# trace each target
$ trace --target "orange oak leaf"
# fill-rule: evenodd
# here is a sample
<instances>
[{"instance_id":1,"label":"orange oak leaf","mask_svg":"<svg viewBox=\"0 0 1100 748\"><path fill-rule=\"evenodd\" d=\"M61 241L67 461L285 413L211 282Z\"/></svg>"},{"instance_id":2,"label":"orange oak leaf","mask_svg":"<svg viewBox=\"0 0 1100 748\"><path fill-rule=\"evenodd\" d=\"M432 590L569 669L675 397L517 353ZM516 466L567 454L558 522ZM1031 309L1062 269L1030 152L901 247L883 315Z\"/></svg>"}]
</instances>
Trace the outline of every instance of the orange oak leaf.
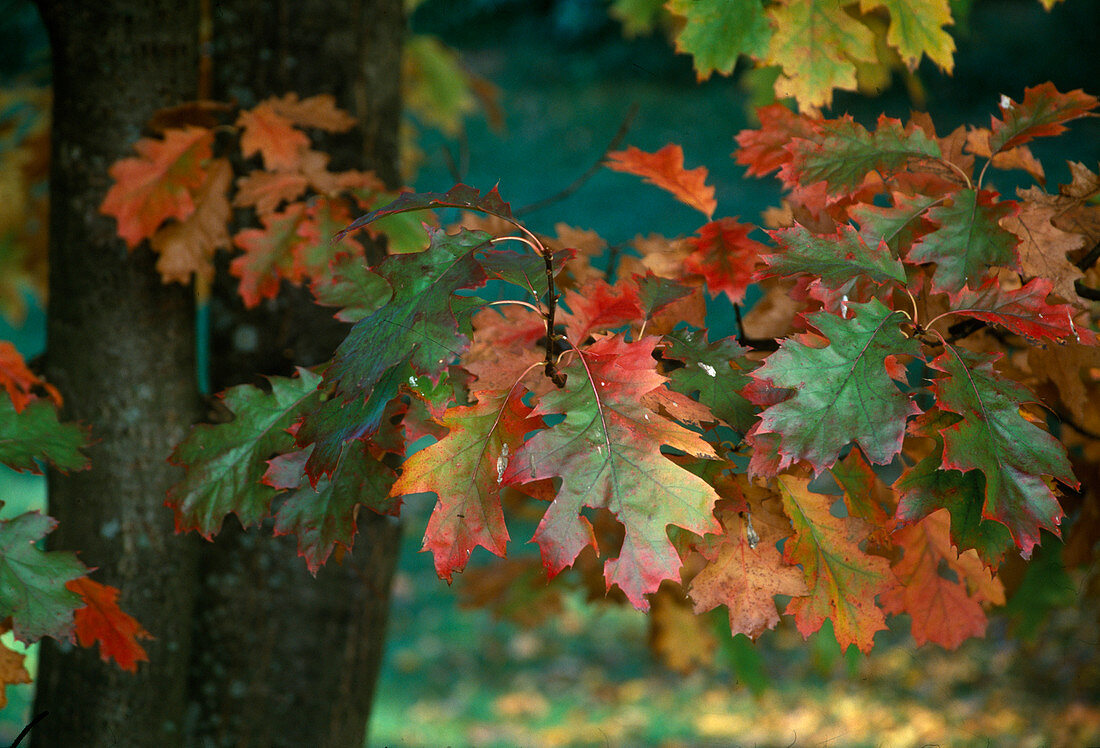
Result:
<instances>
[{"instance_id":1,"label":"orange oak leaf","mask_svg":"<svg viewBox=\"0 0 1100 748\"><path fill-rule=\"evenodd\" d=\"M62 399L57 389L34 374L26 365L24 359L12 343L0 340L0 385L7 393L13 403L16 413L22 412L26 405L36 398L35 388L40 387L46 392L47 396L59 406L62 404Z\"/></svg>"},{"instance_id":2,"label":"orange oak leaf","mask_svg":"<svg viewBox=\"0 0 1100 748\"><path fill-rule=\"evenodd\" d=\"M289 120L294 124L303 127L315 128L331 132L344 132L354 127L357 121L353 116L336 107L335 97L330 94L322 94L299 100L297 93L291 92L281 97L274 97L265 101L275 113Z\"/></svg>"},{"instance_id":3,"label":"orange oak leaf","mask_svg":"<svg viewBox=\"0 0 1100 748\"><path fill-rule=\"evenodd\" d=\"M241 152L247 158L257 153L261 154L265 168L269 170L293 170L299 167L303 152L310 144L309 138L302 132L294 128L290 119L278 113L272 103L268 101L260 104L251 110L242 111L236 123L242 129L241 140Z\"/></svg>"},{"instance_id":4,"label":"orange oak leaf","mask_svg":"<svg viewBox=\"0 0 1100 748\"><path fill-rule=\"evenodd\" d=\"M917 523L894 532L892 538L895 545L903 551L902 558L891 567L899 583L879 597L885 611L892 614L907 613L912 619L911 633L917 645L933 642L947 649L955 649L966 639L985 634L987 619L982 603L1004 604L1005 599L1003 586L978 559L976 551L970 549L960 557L950 540L950 513L942 508Z\"/></svg>"},{"instance_id":5,"label":"orange oak leaf","mask_svg":"<svg viewBox=\"0 0 1100 748\"><path fill-rule=\"evenodd\" d=\"M727 217L706 224L698 230L698 236L689 239L695 250L684 260L684 267L690 272L703 276L711 294L725 293L733 304L743 301L759 257L769 251L765 245L747 237L755 226L739 223L736 217L732 218Z\"/></svg>"},{"instance_id":6,"label":"orange oak leaf","mask_svg":"<svg viewBox=\"0 0 1100 748\"><path fill-rule=\"evenodd\" d=\"M6 646L3 642L0 642L0 710L6 706L7 702L6 686L11 685L32 683L32 680L25 666L25 655L14 651ZM10 619L0 620L0 635L6 633L11 630Z\"/></svg>"},{"instance_id":7,"label":"orange oak leaf","mask_svg":"<svg viewBox=\"0 0 1100 748\"><path fill-rule=\"evenodd\" d=\"M69 590L78 594L84 599L85 607L75 610L74 617L76 638L81 647L89 648L98 641L100 648L100 657L104 662L113 658L121 669L136 673L138 662L148 661L148 655L137 640L154 638L132 617L121 610L117 603L118 589L94 581L84 576L70 581L65 585Z\"/></svg>"},{"instance_id":8,"label":"orange oak leaf","mask_svg":"<svg viewBox=\"0 0 1100 748\"><path fill-rule=\"evenodd\" d=\"M809 595L792 599L783 613L794 615L798 630L806 637L818 630L827 618L832 620L837 640L843 649L854 643L865 654L872 648L875 631L887 629L883 610L875 603L875 596L889 589L893 579L886 559L869 555L858 547L867 534L866 523L851 517L837 518L829 511L834 498L808 491L808 480L785 475L777 478L784 508L796 532L784 545L784 560L802 565Z\"/></svg>"},{"instance_id":9,"label":"orange oak leaf","mask_svg":"<svg viewBox=\"0 0 1100 748\"><path fill-rule=\"evenodd\" d=\"M777 534L766 530L770 526L762 522L759 528L734 513L722 521L726 533L701 550L708 563L694 578L689 589L696 614L708 611L720 605L728 606L731 634L743 634L755 640L767 629L773 629L780 620L773 597L778 594L799 597L809 594L802 572L798 567L786 564L776 547Z\"/></svg>"},{"instance_id":10,"label":"orange oak leaf","mask_svg":"<svg viewBox=\"0 0 1100 748\"><path fill-rule=\"evenodd\" d=\"M254 207L257 213L261 215L275 212L283 202L290 202L298 199L308 186L308 179L298 171L255 171L237 179L237 192L233 201L234 207Z\"/></svg>"},{"instance_id":11,"label":"orange oak leaf","mask_svg":"<svg viewBox=\"0 0 1100 748\"><path fill-rule=\"evenodd\" d=\"M108 191L100 208L101 213L114 217L118 223L118 234L132 250L143 240L151 237L167 219L185 220L195 210L194 193L206 180L205 162L210 158L214 134L210 129L190 127L165 131L163 140L143 138L134 145L140 157L120 159L110 167L109 172L115 183Z\"/></svg>"},{"instance_id":12,"label":"orange oak leaf","mask_svg":"<svg viewBox=\"0 0 1100 748\"><path fill-rule=\"evenodd\" d=\"M714 187L705 184L708 173L706 166L688 170L684 168L684 154L680 145L670 144L651 154L630 145L627 150L608 153L606 165L613 170L630 173L642 177L648 182L669 191L680 201L699 210L710 220L717 206Z\"/></svg>"},{"instance_id":13,"label":"orange oak leaf","mask_svg":"<svg viewBox=\"0 0 1100 748\"><path fill-rule=\"evenodd\" d=\"M284 278L298 283L303 279L295 268L295 253L297 248L306 241L298 233L298 227L305 218L305 206L299 202L289 206L282 212L262 216L263 229L245 229L233 236L233 244L245 252L230 263L230 273L240 279L239 292L247 308L256 307L263 298L274 298L278 293L280 280Z\"/></svg>"},{"instance_id":14,"label":"orange oak leaf","mask_svg":"<svg viewBox=\"0 0 1100 748\"><path fill-rule=\"evenodd\" d=\"M190 281L192 273L207 282L212 281L215 273L213 258L217 249L228 248L230 242L228 227L231 211L227 193L232 180L232 168L226 159L218 159L211 164L205 181L195 194L196 207L193 213L182 221L168 224L157 231L150 240L152 248L159 256L156 267L164 283L175 281L185 285Z\"/></svg>"}]
</instances>

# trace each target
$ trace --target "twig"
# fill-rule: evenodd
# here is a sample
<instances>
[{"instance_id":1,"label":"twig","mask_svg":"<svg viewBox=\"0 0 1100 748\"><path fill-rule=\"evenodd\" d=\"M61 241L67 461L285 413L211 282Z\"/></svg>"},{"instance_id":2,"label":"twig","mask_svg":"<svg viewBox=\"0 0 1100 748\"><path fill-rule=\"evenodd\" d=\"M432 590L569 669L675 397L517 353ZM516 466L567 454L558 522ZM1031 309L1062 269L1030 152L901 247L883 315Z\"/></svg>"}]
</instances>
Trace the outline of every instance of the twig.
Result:
<instances>
[{"instance_id":1,"label":"twig","mask_svg":"<svg viewBox=\"0 0 1100 748\"><path fill-rule=\"evenodd\" d=\"M558 193L523 207L513 210L513 216L521 217L550 206L567 198L577 191L601 169L607 154L619 146L629 130L631 124L639 109L639 104L633 103L628 111L615 135L592 166L572 183Z\"/></svg>"}]
</instances>

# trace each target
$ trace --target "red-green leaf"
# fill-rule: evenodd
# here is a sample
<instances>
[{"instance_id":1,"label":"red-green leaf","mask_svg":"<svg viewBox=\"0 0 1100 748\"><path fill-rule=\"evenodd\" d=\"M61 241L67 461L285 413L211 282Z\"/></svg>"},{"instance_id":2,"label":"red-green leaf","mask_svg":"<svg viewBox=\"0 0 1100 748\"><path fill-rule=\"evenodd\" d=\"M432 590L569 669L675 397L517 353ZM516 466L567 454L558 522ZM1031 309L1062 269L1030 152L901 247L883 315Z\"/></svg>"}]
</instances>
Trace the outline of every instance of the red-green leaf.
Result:
<instances>
[{"instance_id":1,"label":"red-green leaf","mask_svg":"<svg viewBox=\"0 0 1100 748\"><path fill-rule=\"evenodd\" d=\"M681 561L667 534L669 524L700 534L721 530L711 512L718 497L713 488L663 455L659 449L663 444L700 457L714 457L711 447L690 431L639 404L641 397L665 384L651 355L658 338L649 337L630 344L618 336L601 339L588 348L578 351L566 369L567 387L543 395L533 414L538 417L564 413L564 421L537 433L519 449L504 471L503 483L513 484L560 477L562 485L534 535L547 570L554 575L573 562L584 547L596 545L591 525L581 514L583 507L610 509L626 529L620 556L605 563L605 579L608 587L617 583L634 606L645 611L649 605L644 595L656 591L662 580L678 580Z\"/></svg>"},{"instance_id":2,"label":"red-green leaf","mask_svg":"<svg viewBox=\"0 0 1100 748\"><path fill-rule=\"evenodd\" d=\"M664 339L668 346L663 353L664 357L681 361L685 366L671 370L669 384L675 391L695 397L728 426L743 434L752 426L757 417L758 408L740 393L752 380L747 373L757 366L744 355L749 351L741 346L732 337L708 343L706 332L700 330L680 329L666 335Z\"/></svg>"},{"instance_id":3,"label":"red-green leaf","mask_svg":"<svg viewBox=\"0 0 1100 748\"><path fill-rule=\"evenodd\" d=\"M304 447L324 433L341 432L341 440L369 437L377 428L378 418L364 423L364 407L377 416L396 393L396 388L409 374L437 379L451 361L469 347L470 314L484 303L473 297L456 296L457 291L476 288L486 283L486 272L472 254L489 246L489 234L462 230L451 236L438 229L430 229L431 245L423 252L389 256L372 270L390 285L393 294L388 304L358 322L338 348L332 363L325 372L325 385L335 385L335 399L319 412L307 416L298 435L298 443ZM337 453L314 451L307 468L312 481L334 469ZM385 397L374 392L383 379Z\"/></svg>"},{"instance_id":4,"label":"red-green leaf","mask_svg":"<svg viewBox=\"0 0 1100 748\"><path fill-rule=\"evenodd\" d=\"M36 512L28 512L7 520L0 520L0 620L11 616L14 636L22 642L29 643L48 635L63 641L70 637L73 629L73 612L83 605L81 596L65 588L68 582L86 575L89 571L72 552L42 551L36 543L57 526L56 520Z\"/></svg>"},{"instance_id":5,"label":"red-green leaf","mask_svg":"<svg viewBox=\"0 0 1100 748\"><path fill-rule=\"evenodd\" d=\"M806 460L817 473L834 464L844 446L855 441L872 463L887 464L900 450L907 418L919 409L894 383L885 364L886 356L919 355L919 343L905 336L900 327L906 316L890 310L877 300L864 304L852 303L848 306L853 316L847 320L824 312L811 315L807 320L831 341L827 347L815 348L789 339L751 376L764 383L795 390L789 398L762 411L759 432L780 434L781 468L796 460Z\"/></svg>"},{"instance_id":6,"label":"red-green leaf","mask_svg":"<svg viewBox=\"0 0 1100 748\"><path fill-rule=\"evenodd\" d=\"M846 114L843 118L819 122L820 134L811 140L797 140L792 143L793 158L790 175L804 185L818 181L825 181L831 191L848 192L858 187L869 173L878 171L883 177L903 168L913 160L934 159L942 156L939 145L921 129L914 126L904 127L900 121L882 116L874 132L869 132Z\"/></svg>"},{"instance_id":7,"label":"red-green leaf","mask_svg":"<svg viewBox=\"0 0 1100 748\"><path fill-rule=\"evenodd\" d=\"M753 225L739 223L736 218L723 218L703 225L698 231L698 236L688 238L694 249L684 262L684 269L704 277L708 289L712 294L725 293L733 304L743 302L748 286L752 283L754 270L759 258L768 251L766 245L749 238L748 234L754 229Z\"/></svg>"},{"instance_id":8,"label":"red-green leaf","mask_svg":"<svg viewBox=\"0 0 1100 748\"><path fill-rule=\"evenodd\" d=\"M816 277L833 287L849 282L855 275L861 275L877 283L884 283L892 280L904 283L906 279L904 268L884 239L870 246L855 228L849 225L840 226L835 236L826 236L815 234L801 225L797 225L791 228L768 232L778 246L779 252L764 255L763 259L768 266L767 275L786 276L808 274Z\"/></svg>"},{"instance_id":9,"label":"red-green leaf","mask_svg":"<svg viewBox=\"0 0 1100 748\"><path fill-rule=\"evenodd\" d=\"M1020 289L1004 290L996 278L990 278L976 290L965 287L950 297L952 314L974 318L1004 327L1011 332L1035 341L1046 338L1062 342L1072 338L1078 342L1095 345L1096 335L1086 328L1078 329L1072 315L1078 311L1068 304L1049 304L1046 299L1053 289L1052 282L1043 278L1034 278Z\"/></svg>"},{"instance_id":10,"label":"red-green leaf","mask_svg":"<svg viewBox=\"0 0 1100 748\"><path fill-rule=\"evenodd\" d=\"M1021 406L1036 399L1025 387L996 374L992 367L995 357L972 354L949 345L944 353L931 362L930 367L949 375L932 381L939 408L963 416L958 422L940 430L944 439L943 467L962 471L979 470L985 475L986 487L983 516L1006 524L1025 559L1029 558L1042 527L1056 534L1063 511L1043 476L1051 476L1073 488L1079 485L1073 474L1063 446L1049 434L1020 415Z\"/></svg>"},{"instance_id":11,"label":"red-green leaf","mask_svg":"<svg viewBox=\"0 0 1100 748\"><path fill-rule=\"evenodd\" d=\"M784 544L784 557L787 562L802 564L809 596L792 598L783 613L795 616L797 629L805 637L817 631L827 618L832 620L835 636L843 649L854 643L864 654L872 649L874 632L886 629L884 613L875 603L875 597L888 589L891 581L888 563L885 559L867 554L858 547L867 535L865 522L850 517L836 518L829 511L834 498L809 491L807 480L784 475L778 481L785 512L791 520L795 535Z\"/></svg>"},{"instance_id":12,"label":"red-green leaf","mask_svg":"<svg viewBox=\"0 0 1100 748\"><path fill-rule=\"evenodd\" d=\"M137 671L137 662L149 662L147 653L137 640L154 638L138 621L120 609L117 602L119 592L117 588L99 583L87 577L81 577L71 581L66 585L69 590L78 594L83 598L85 606L76 610L74 616L75 632L79 645L88 649L98 641L101 661L107 662L114 658L120 668L133 673Z\"/></svg>"},{"instance_id":13,"label":"red-green leaf","mask_svg":"<svg viewBox=\"0 0 1100 748\"><path fill-rule=\"evenodd\" d=\"M761 177L791 162L793 155L789 147L795 138L810 139L821 137L815 123L806 117L798 115L782 104L776 103L757 109L756 114L761 123L758 130L742 130L735 138L740 148L733 154L738 163L747 166L747 175Z\"/></svg>"},{"instance_id":14,"label":"red-green leaf","mask_svg":"<svg viewBox=\"0 0 1100 748\"><path fill-rule=\"evenodd\" d=\"M641 320L643 313L637 287L625 279L612 286L602 279L596 278L577 291L567 290L564 296L564 302L569 311L560 317L565 326L567 338L577 345L581 344L594 332L608 331Z\"/></svg>"},{"instance_id":15,"label":"red-green leaf","mask_svg":"<svg viewBox=\"0 0 1100 748\"><path fill-rule=\"evenodd\" d=\"M998 224L1000 220L1014 213L1018 205L1011 201L996 201L995 193L965 189L956 193L953 204L935 207L929 210L926 216L939 226L914 244L908 255L908 261L915 263L935 262L937 266L932 279L933 290L953 292L959 290L969 282L979 281L990 266L1013 267L1017 266L1016 237Z\"/></svg>"},{"instance_id":16,"label":"red-green leaf","mask_svg":"<svg viewBox=\"0 0 1100 748\"><path fill-rule=\"evenodd\" d=\"M169 460L187 468L184 478L170 489L166 503L174 511L176 532L195 530L209 540L219 531L226 514L236 513L244 527L258 523L268 515L275 489L261 483L269 458L276 454L291 451L294 447L294 437L286 431L306 410L316 404L321 376L300 368L294 379L272 377L270 393L251 385L236 386L223 394L223 403L235 416L231 422L214 425L204 424L194 427L188 437L176 447Z\"/></svg>"},{"instance_id":17,"label":"red-green leaf","mask_svg":"<svg viewBox=\"0 0 1100 748\"><path fill-rule=\"evenodd\" d=\"M230 262L230 273L240 279L239 291L246 308L256 307L264 298L275 298L278 294L280 283L283 278L299 283L303 278L295 266L295 258L298 248L306 242L298 233L299 226L306 218L304 204L296 203L279 213L266 214L261 217L263 229L247 228L233 236L234 245L245 252Z\"/></svg>"},{"instance_id":18,"label":"red-green leaf","mask_svg":"<svg viewBox=\"0 0 1100 748\"><path fill-rule=\"evenodd\" d=\"M384 217L409 211L436 208L456 208L484 213L495 216L511 223L517 223L512 216L509 204L504 202L495 187L483 196L475 189L463 184L458 184L445 193L404 193L388 204L358 218L335 236L337 240L341 239L347 234Z\"/></svg>"},{"instance_id":19,"label":"red-green leaf","mask_svg":"<svg viewBox=\"0 0 1100 748\"><path fill-rule=\"evenodd\" d=\"M860 224L860 232L868 244L886 243L895 256L902 256L906 254L916 238L927 231L927 222L922 218L929 207L938 202L938 198L920 195L911 196L896 192L893 197L893 206L883 207L865 203L860 203L848 209L849 216Z\"/></svg>"},{"instance_id":20,"label":"red-green leaf","mask_svg":"<svg viewBox=\"0 0 1100 748\"><path fill-rule=\"evenodd\" d=\"M995 153L1018 146L1035 138L1053 136L1063 132L1067 129L1063 123L1084 116L1099 105L1098 98L1085 94L1081 89L1061 94L1052 83L1047 82L1031 88L1026 88L1023 103L1018 103L1003 95L1000 109L1001 119L992 118L990 142L990 149Z\"/></svg>"},{"instance_id":21,"label":"red-green leaf","mask_svg":"<svg viewBox=\"0 0 1100 748\"><path fill-rule=\"evenodd\" d=\"M310 450L300 450L271 459L262 481L278 489L290 491L275 515L274 535L296 535L298 539L298 554L305 559L310 572L315 575L338 544L348 551L352 550L357 529L356 514L360 504L380 513L396 513L399 502L390 498L390 489L396 478L394 471L373 455L365 443L359 443L356 447L345 452L333 477L319 480L315 488L305 480L304 468Z\"/></svg>"},{"instance_id":22,"label":"red-green leaf","mask_svg":"<svg viewBox=\"0 0 1100 748\"><path fill-rule=\"evenodd\" d=\"M606 164L610 169L640 176L646 181L668 191L680 201L700 211L710 219L718 205L714 197L715 188L705 184L708 173L706 166L688 170L684 168L684 153L679 145L669 144L651 154L630 145L627 150L608 153Z\"/></svg>"},{"instance_id":23,"label":"red-green leaf","mask_svg":"<svg viewBox=\"0 0 1100 748\"><path fill-rule=\"evenodd\" d=\"M475 405L448 409L441 420L450 433L436 443L414 454L405 462L402 474L393 490L396 495L424 492L436 493L438 501L427 526L422 550L432 552L438 575L449 582L454 572L463 570L474 548L480 546L499 556L504 556L509 538L501 505L500 493L503 476L511 458L521 446L525 434L544 425L540 418L530 418L531 408L523 404L521 387L507 392L477 392Z\"/></svg>"}]
</instances>

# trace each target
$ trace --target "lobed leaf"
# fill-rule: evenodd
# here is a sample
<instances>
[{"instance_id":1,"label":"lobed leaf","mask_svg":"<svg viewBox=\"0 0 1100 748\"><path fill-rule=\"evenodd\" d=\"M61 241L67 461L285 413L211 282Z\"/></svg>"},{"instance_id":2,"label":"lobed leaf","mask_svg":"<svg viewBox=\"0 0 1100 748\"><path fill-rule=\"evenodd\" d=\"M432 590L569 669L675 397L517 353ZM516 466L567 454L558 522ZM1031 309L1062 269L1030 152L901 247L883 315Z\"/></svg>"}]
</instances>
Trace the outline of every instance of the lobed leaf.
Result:
<instances>
[{"instance_id":1,"label":"lobed leaf","mask_svg":"<svg viewBox=\"0 0 1100 748\"><path fill-rule=\"evenodd\" d=\"M0 463L16 470L41 474L40 461L47 462L62 471L83 470L89 468L89 460L80 450L88 444L88 430L78 425L58 422L56 405L49 401L37 399L30 402L18 413L12 400L0 396Z\"/></svg>"},{"instance_id":2,"label":"lobed leaf","mask_svg":"<svg viewBox=\"0 0 1100 748\"><path fill-rule=\"evenodd\" d=\"M739 56L743 54L759 59L765 55L772 32L759 0L671 0L667 4L667 10L684 18L685 22L674 40L678 52L692 55L698 80L707 80L714 71L727 76L731 74Z\"/></svg>"},{"instance_id":3,"label":"lobed leaf","mask_svg":"<svg viewBox=\"0 0 1100 748\"><path fill-rule=\"evenodd\" d=\"M992 118L990 141L990 149L995 153L1018 146L1038 137L1047 137L1060 134L1067 129L1063 123L1085 116L1100 104L1097 98L1086 94L1080 89L1066 93L1060 93L1051 82L1047 82L1025 90L1024 100L1020 104L1003 95L1000 109L1001 119Z\"/></svg>"},{"instance_id":4,"label":"lobed leaf","mask_svg":"<svg viewBox=\"0 0 1100 748\"><path fill-rule=\"evenodd\" d=\"M839 227L835 236L817 235L799 224L791 228L767 232L777 244L779 252L766 254L762 258L768 266L767 275L788 276L806 274L817 277L827 285L835 286L849 282L858 274L876 283L885 283L891 281L906 283L905 269L883 238L872 246L868 244L861 233L849 225Z\"/></svg>"},{"instance_id":5,"label":"lobed leaf","mask_svg":"<svg viewBox=\"0 0 1100 748\"><path fill-rule=\"evenodd\" d=\"M645 181L668 191L680 201L700 211L710 219L718 205L714 197L714 187L705 184L708 173L706 166L688 170L684 168L684 153L679 145L669 144L651 154L630 145L627 150L607 153L606 166L611 169L643 177Z\"/></svg>"},{"instance_id":6,"label":"lobed leaf","mask_svg":"<svg viewBox=\"0 0 1100 748\"><path fill-rule=\"evenodd\" d=\"M755 227L750 224L741 224L735 217L720 219L706 224L697 231L698 236L687 239L695 249L684 261L684 270L703 276L711 294L725 293L733 304L741 303L753 278L753 273L758 261L767 251L767 246L747 236Z\"/></svg>"},{"instance_id":7,"label":"lobed leaf","mask_svg":"<svg viewBox=\"0 0 1100 748\"><path fill-rule=\"evenodd\" d=\"M154 638L136 619L121 610L117 602L119 592L117 588L99 583L83 575L67 583L67 588L83 598L84 606L74 612L75 635L80 646L87 648L98 642L102 661L107 662L114 659L122 670L136 674L138 662L148 662L149 658L144 648L136 640Z\"/></svg>"}]
</instances>

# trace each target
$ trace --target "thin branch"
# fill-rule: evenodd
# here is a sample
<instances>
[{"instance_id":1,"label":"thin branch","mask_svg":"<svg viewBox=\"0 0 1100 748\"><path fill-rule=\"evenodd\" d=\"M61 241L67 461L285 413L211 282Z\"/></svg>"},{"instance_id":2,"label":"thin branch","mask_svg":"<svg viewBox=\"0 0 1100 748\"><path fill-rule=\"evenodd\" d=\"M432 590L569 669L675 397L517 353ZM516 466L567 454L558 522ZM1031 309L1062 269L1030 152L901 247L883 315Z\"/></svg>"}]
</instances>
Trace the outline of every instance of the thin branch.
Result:
<instances>
[{"instance_id":1,"label":"thin branch","mask_svg":"<svg viewBox=\"0 0 1100 748\"><path fill-rule=\"evenodd\" d=\"M531 204L513 210L513 216L521 217L553 205L569 197L577 191L601 169L608 153L620 146L630 128L631 124L639 109L639 105L635 102L629 109L615 135L592 166L572 183L561 191L555 194Z\"/></svg>"}]
</instances>

